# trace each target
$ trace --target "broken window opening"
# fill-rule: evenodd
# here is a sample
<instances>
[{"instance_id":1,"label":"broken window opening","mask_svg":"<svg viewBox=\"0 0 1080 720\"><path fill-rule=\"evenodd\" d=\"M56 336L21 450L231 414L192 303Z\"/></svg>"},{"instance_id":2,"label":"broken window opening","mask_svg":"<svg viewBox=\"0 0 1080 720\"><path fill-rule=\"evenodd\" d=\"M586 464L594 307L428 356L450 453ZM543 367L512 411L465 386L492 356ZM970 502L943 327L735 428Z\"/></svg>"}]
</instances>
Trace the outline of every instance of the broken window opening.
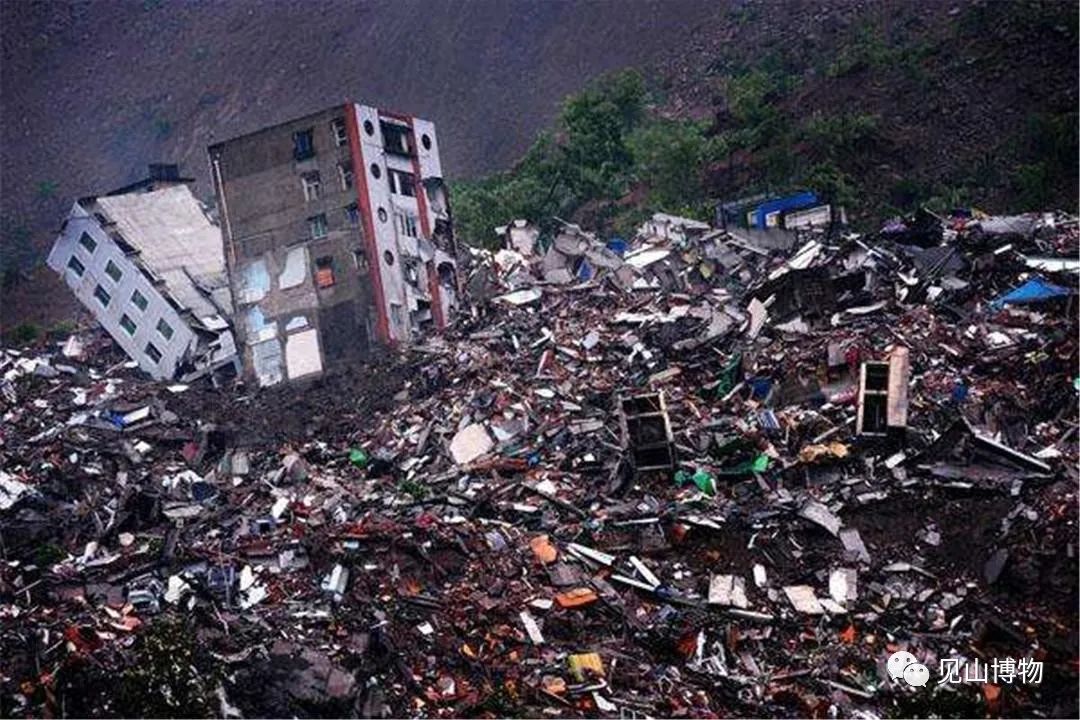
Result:
<instances>
[{"instance_id":1,"label":"broken window opening","mask_svg":"<svg viewBox=\"0 0 1080 720\"><path fill-rule=\"evenodd\" d=\"M352 251L354 262L354 266L358 269L364 271L368 270L368 264L366 255L362 249L355 249Z\"/></svg>"},{"instance_id":2,"label":"broken window opening","mask_svg":"<svg viewBox=\"0 0 1080 720\"><path fill-rule=\"evenodd\" d=\"M416 194L413 176L409 173L392 169L388 169L388 180L391 193L414 198Z\"/></svg>"},{"instance_id":3,"label":"broken window opening","mask_svg":"<svg viewBox=\"0 0 1080 720\"><path fill-rule=\"evenodd\" d=\"M393 154L411 157L415 155L415 148L412 144L412 134L409 128L389 122L381 121L380 126L382 131L384 148L386 152Z\"/></svg>"},{"instance_id":4,"label":"broken window opening","mask_svg":"<svg viewBox=\"0 0 1080 720\"><path fill-rule=\"evenodd\" d=\"M309 235L311 239L320 239L327 236L327 224L325 214L322 214L308 218Z\"/></svg>"},{"instance_id":5,"label":"broken window opening","mask_svg":"<svg viewBox=\"0 0 1080 720\"><path fill-rule=\"evenodd\" d=\"M344 118L335 118L331 124L332 135L336 146L340 147L346 145L348 141L346 124Z\"/></svg>"},{"instance_id":6,"label":"broken window opening","mask_svg":"<svg viewBox=\"0 0 1080 720\"><path fill-rule=\"evenodd\" d=\"M105 272L115 283L119 283L122 279L123 273L119 267L111 260L106 263Z\"/></svg>"},{"instance_id":7,"label":"broken window opening","mask_svg":"<svg viewBox=\"0 0 1080 720\"><path fill-rule=\"evenodd\" d=\"M886 435L890 430L905 428L907 423L908 389L910 372L909 365L909 351L903 347L895 347L887 362L865 362L861 367L856 422L856 433L860 435Z\"/></svg>"},{"instance_id":8,"label":"broken window opening","mask_svg":"<svg viewBox=\"0 0 1080 720\"><path fill-rule=\"evenodd\" d=\"M69 260L66 266L73 271L77 277L82 277L85 271L85 267L78 258L73 255Z\"/></svg>"},{"instance_id":9,"label":"broken window opening","mask_svg":"<svg viewBox=\"0 0 1080 720\"><path fill-rule=\"evenodd\" d=\"M317 287L322 288L332 287L335 283L333 256L317 257L316 264L315 280Z\"/></svg>"},{"instance_id":10,"label":"broken window opening","mask_svg":"<svg viewBox=\"0 0 1080 720\"><path fill-rule=\"evenodd\" d=\"M453 287L455 284L456 274L456 270L453 264L448 262L443 262L438 264L437 269L440 284L446 286Z\"/></svg>"},{"instance_id":11,"label":"broken window opening","mask_svg":"<svg viewBox=\"0 0 1080 720\"><path fill-rule=\"evenodd\" d=\"M294 160L299 161L309 159L315 155L313 140L313 129L310 128L293 133L294 151Z\"/></svg>"},{"instance_id":12,"label":"broken window opening","mask_svg":"<svg viewBox=\"0 0 1080 720\"><path fill-rule=\"evenodd\" d=\"M302 174L301 179L305 201L311 202L320 198L321 180L318 171Z\"/></svg>"}]
</instances>

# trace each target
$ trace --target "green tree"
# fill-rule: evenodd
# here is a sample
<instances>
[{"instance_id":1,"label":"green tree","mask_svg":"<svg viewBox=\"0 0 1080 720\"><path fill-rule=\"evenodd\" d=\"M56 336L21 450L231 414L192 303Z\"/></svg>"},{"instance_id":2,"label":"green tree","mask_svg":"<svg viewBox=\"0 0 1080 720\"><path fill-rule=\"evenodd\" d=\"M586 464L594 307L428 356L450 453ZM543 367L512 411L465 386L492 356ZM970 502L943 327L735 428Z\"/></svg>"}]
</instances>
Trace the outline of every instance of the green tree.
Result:
<instances>
[{"instance_id":1,"label":"green tree","mask_svg":"<svg viewBox=\"0 0 1080 720\"><path fill-rule=\"evenodd\" d=\"M653 208L674 210L699 203L704 199L703 166L710 148L703 124L692 121L662 120L646 124L636 129L626 140L634 161L636 178L649 187L649 203Z\"/></svg>"},{"instance_id":2,"label":"green tree","mask_svg":"<svg viewBox=\"0 0 1080 720\"><path fill-rule=\"evenodd\" d=\"M632 157L625 141L626 134L641 121L644 111L645 90L641 76L635 71L629 71L600 80L579 94L570 97L564 105L560 120L565 132L566 179L578 196L584 199L613 198L619 195L632 165Z\"/></svg>"}]
</instances>

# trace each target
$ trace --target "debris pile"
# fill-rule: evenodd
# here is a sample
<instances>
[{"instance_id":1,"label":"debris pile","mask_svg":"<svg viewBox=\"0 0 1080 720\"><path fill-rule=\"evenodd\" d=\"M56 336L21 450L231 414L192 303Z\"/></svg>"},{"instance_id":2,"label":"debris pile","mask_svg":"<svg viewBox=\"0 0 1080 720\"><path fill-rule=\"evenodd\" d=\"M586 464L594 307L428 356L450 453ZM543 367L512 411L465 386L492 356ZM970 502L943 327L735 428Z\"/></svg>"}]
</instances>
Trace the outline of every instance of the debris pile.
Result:
<instances>
[{"instance_id":1,"label":"debris pile","mask_svg":"<svg viewBox=\"0 0 1080 720\"><path fill-rule=\"evenodd\" d=\"M1053 215L995 219L968 215L898 219L872 235L713 229L693 221L657 215L630 241L601 239L567 224L551 239L519 222L506 229L507 250L475 253L468 286L474 310L452 333L406 351L392 370L248 395L145 382L100 351L3 356L0 613L5 713L111 714L120 700L84 689L95 671L125 686L145 663L152 629L176 621L197 641L203 699L220 715L507 716L925 715L929 712L1076 715L1077 346L1076 218ZM887 659L901 649L936 673L946 659L964 669L1004 657L1042 662L1041 684L981 681L913 687L893 680Z\"/></svg>"}]
</instances>

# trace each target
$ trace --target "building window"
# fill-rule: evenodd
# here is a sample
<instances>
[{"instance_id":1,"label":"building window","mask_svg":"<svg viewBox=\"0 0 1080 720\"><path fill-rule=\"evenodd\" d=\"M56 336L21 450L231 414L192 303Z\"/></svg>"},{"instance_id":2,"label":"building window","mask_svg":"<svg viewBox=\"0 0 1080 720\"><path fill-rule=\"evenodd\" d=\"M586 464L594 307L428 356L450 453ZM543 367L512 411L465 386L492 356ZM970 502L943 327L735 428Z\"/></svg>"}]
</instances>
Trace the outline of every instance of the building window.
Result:
<instances>
[{"instance_id":1,"label":"building window","mask_svg":"<svg viewBox=\"0 0 1080 720\"><path fill-rule=\"evenodd\" d=\"M357 204L354 203L347 206L344 210L349 223L354 226L358 226L360 221L359 210Z\"/></svg>"},{"instance_id":2,"label":"building window","mask_svg":"<svg viewBox=\"0 0 1080 720\"><path fill-rule=\"evenodd\" d=\"M406 127L391 123L381 122L381 126L384 145L386 152L400 155L411 156L415 154L411 138L411 131Z\"/></svg>"},{"instance_id":3,"label":"building window","mask_svg":"<svg viewBox=\"0 0 1080 720\"><path fill-rule=\"evenodd\" d=\"M309 234L312 239L320 239L327 236L327 224L325 214L321 214L316 216L308 218Z\"/></svg>"},{"instance_id":4,"label":"building window","mask_svg":"<svg viewBox=\"0 0 1080 720\"><path fill-rule=\"evenodd\" d=\"M397 303L390 303L390 311L391 321L394 326L400 326L403 320L402 313L402 306Z\"/></svg>"},{"instance_id":5,"label":"building window","mask_svg":"<svg viewBox=\"0 0 1080 720\"><path fill-rule=\"evenodd\" d=\"M388 172L388 178L391 192L395 194L411 197L415 197L415 189L413 181L413 177L411 173L390 169Z\"/></svg>"},{"instance_id":6,"label":"building window","mask_svg":"<svg viewBox=\"0 0 1080 720\"><path fill-rule=\"evenodd\" d=\"M414 238L418 238L417 227L417 220L416 216L407 213L395 212L399 232L403 235L409 237Z\"/></svg>"},{"instance_id":7,"label":"building window","mask_svg":"<svg viewBox=\"0 0 1080 720\"><path fill-rule=\"evenodd\" d=\"M135 323L127 314L123 314L120 319L119 323L122 328L126 331L128 335L132 336L137 332L137 327Z\"/></svg>"},{"instance_id":8,"label":"building window","mask_svg":"<svg viewBox=\"0 0 1080 720\"><path fill-rule=\"evenodd\" d=\"M338 168L342 189L347 190L353 188L354 182L352 163L345 163L339 163Z\"/></svg>"},{"instance_id":9,"label":"building window","mask_svg":"<svg viewBox=\"0 0 1080 720\"><path fill-rule=\"evenodd\" d=\"M69 260L66 266L74 272L76 276L81 277L85 271L85 267L78 258L73 255Z\"/></svg>"},{"instance_id":10,"label":"building window","mask_svg":"<svg viewBox=\"0 0 1080 720\"><path fill-rule=\"evenodd\" d=\"M388 214L384 208L380 207L377 212L378 219L385 224L388 218Z\"/></svg>"},{"instance_id":11,"label":"building window","mask_svg":"<svg viewBox=\"0 0 1080 720\"><path fill-rule=\"evenodd\" d=\"M332 121L331 126L333 138L336 146L340 147L346 145L348 141L346 124L344 118L337 118Z\"/></svg>"},{"instance_id":12,"label":"building window","mask_svg":"<svg viewBox=\"0 0 1080 720\"><path fill-rule=\"evenodd\" d=\"M364 129L366 134L370 136L374 136L374 128L373 123L369 120L365 120L363 124Z\"/></svg>"},{"instance_id":13,"label":"building window","mask_svg":"<svg viewBox=\"0 0 1080 720\"><path fill-rule=\"evenodd\" d=\"M151 343L147 343L144 352L154 363L159 363L162 358L161 352Z\"/></svg>"},{"instance_id":14,"label":"building window","mask_svg":"<svg viewBox=\"0 0 1080 720\"><path fill-rule=\"evenodd\" d=\"M111 260L109 260L105 268L105 272L114 282L118 283L121 281L123 274L119 267Z\"/></svg>"},{"instance_id":15,"label":"building window","mask_svg":"<svg viewBox=\"0 0 1080 720\"><path fill-rule=\"evenodd\" d=\"M353 254L354 264L357 269L362 270L368 270L368 265L365 253L362 249L354 249Z\"/></svg>"},{"instance_id":16,"label":"building window","mask_svg":"<svg viewBox=\"0 0 1080 720\"><path fill-rule=\"evenodd\" d=\"M131 296L131 301L133 305L141 311L145 311L147 309L148 303L147 299L138 290L134 290Z\"/></svg>"},{"instance_id":17,"label":"building window","mask_svg":"<svg viewBox=\"0 0 1080 720\"><path fill-rule=\"evenodd\" d=\"M320 257L316 261L316 266L315 279L317 287L322 288L332 287L335 283L333 260L331 256Z\"/></svg>"},{"instance_id":18,"label":"building window","mask_svg":"<svg viewBox=\"0 0 1080 720\"><path fill-rule=\"evenodd\" d=\"M99 284L94 291L94 297L100 302L103 307L108 307L111 300L111 297L107 291Z\"/></svg>"},{"instance_id":19,"label":"building window","mask_svg":"<svg viewBox=\"0 0 1080 720\"><path fill-rule=\"evenodd\" d=\"M383 254L385 262L389 265L393 265L395 260L394 256L391 250L385 250Z\"/></svg>"},{"instance_id":20,"label":"building window","mask_svg":"<svg viewBox=\"0 0 1080 720\"><path fill-rule=\"evenodd\" d=\"M294 149L294 156L295 160L300 161L313 157L315 153L313 141L313 130L311 128L293 133Z\"/></svg>"},{"instance_id":21,"label":"building window","mask_svg":"<svg viewBox=\"0 0 1080 720\"><path fill-rule=\"evenodd\" d=\"M171 339L174 333L173 328L162 318L157 322L156 328L159 334L167 340Z\"/></svg>"},{"instance_id":22,"label":"building window","mask_svg":"<svg viewBox=\"0 0 1080 720\"><path fill-rule=\"evenodd\" d=\"M375 179L379 179L381 176L381 170L380 166L376 163L372 163L370 166L370 171L372 175Z\"/></svg>"},{"instance_id":23,"label":"building window","mask_svg":"<svg viewBox=\"0 0 1080 720\"><path fill-rule=\"evenodd\" d=\"M80 236L79 243L88 253L93 254L97 246L96 241L87 233L85 232Z\"/></svg>"},{"instance_id":24,"label":"building window","mask_svg":"<svg viewBox=\"0 0 1080 720\"><path fill-rule=\"evenodd\" d=\"M321 182L319 172L310 172L302 175L301 179L305 200L309 202L319 199L320 194Z\"/></svg>"},{"instance_id":25,"label":"building window","mask_svg":"<svg viewBox=\"0 0 1080 720\"><path fill-rule=\"evenodd\" d=\"M432 141L429 135L425 133L421 137L421 142L425 150L430 150L432 146Z\"/></svg>"}]
</instances>

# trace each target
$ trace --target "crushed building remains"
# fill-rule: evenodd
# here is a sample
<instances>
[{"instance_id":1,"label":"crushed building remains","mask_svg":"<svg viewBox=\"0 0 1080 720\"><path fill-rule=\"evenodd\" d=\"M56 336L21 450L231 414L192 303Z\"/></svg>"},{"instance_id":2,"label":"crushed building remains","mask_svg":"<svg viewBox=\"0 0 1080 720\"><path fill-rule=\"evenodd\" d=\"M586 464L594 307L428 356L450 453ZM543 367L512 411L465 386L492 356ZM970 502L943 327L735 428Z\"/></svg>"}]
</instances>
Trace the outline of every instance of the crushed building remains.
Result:
<instances>
[{"instance_id":1,"label":"crushed building remains","mask_svg":"<svg viewBox=\"0 0 1080 720\"><path fill-rule=\"evenodd\" d=\"M408 348L399 361L303 389L283 387L235 396L230 404L196 384L157 385L126 370L109 347L90 338L35 353L4 352L0 497L5 563L0 566L0 648L6 660L0 691L14 714L99 713L109 695L84 692L138 663L142 637L171 620L199 641L190 662L217 683L206 692L222 715L662 717L667 716L904 716L946 706L964 714L1076 715L1077 297L1068 264L1080 238L1076 217L1051 213L1008 224L971 214L933 219L900 218L869 234L711 228L692 220L655 217L630 240L608 239L562 222L551 236L514 222L499 252L471 248L459 323ZM974 671L969 682L912 688L891 679L887 659L899 650L936 671L942 659ZM994 657L1039 664L1039 682L994 682L976 672Z\"/></svg>"}]
</instances>

